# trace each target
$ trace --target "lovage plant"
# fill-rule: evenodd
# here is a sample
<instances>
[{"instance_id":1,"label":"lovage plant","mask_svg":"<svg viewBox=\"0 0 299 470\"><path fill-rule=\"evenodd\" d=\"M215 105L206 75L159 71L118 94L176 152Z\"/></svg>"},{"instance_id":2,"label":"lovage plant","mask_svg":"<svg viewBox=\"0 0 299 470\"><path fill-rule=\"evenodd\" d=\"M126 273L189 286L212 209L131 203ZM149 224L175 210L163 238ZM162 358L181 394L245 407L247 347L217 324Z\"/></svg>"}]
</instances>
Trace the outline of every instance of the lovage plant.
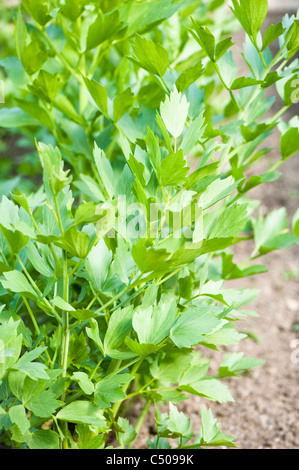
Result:
<instances>
[{"instance_id":1,"label":"lovage plant","mask_svg":"<svg viewBox=\"0 0 299 470\"><path fill-rule=\"evenodd\" d=\"M248 76L240 76L232 54L233 41L215 27L200 24L194 16L187 24L184 41L169 51L164 46L176 41L167 27L180 21L179 6L190 16L197 1L119 2L76 2L58 2L26 0L22 4L35 22L24 23L21 8L17 15L16 42L19 57L31 79L19 108L33 117L40 133L46 128L47 143L35 141L43 173L43 184L28 195L16 190L0 204L1 279L0 336L0 416L1 438L8 447L34 449L132 447L150 410L155 409L155 438L146 440L149 448L196 448L235 445L233 437L222 433L210 410L201 406L201 431L194 435L189 417L180 411L180 402L194 396L222 403L234 400L226 384L226 377L238 376L263 362L228 350L245 337L235 326L254 312L243 308L259 294L256 290L227 288L228 281L264 272L266 268L253 260L273 250L289 247L299 241L299 211L294 215L291 226L284 208L256 216L258 201L249 200L248 191L260 184L278 179L278 166L299 150L298 116L287 123L280 117L297 98L298 68L299 18L285 16L283 22L259 32L267 13L267 0L233 0L232 13L247 34L242 56L249 69ZM263 174L252 174L255 163L271 151L261 145L277 126L281 134L281 159ZM122 78L121 67L101 82L101 58L110 52L111 64L122 63L127 75ZM255 245L250 257L239 265L234 261L233 245L249 241ZM265 93L275 83L284 105L273 117L267 117L274 100ZM223 356L216 375L209 372L210 361L204 354L208 347ZM77 152L85 142L72 129L87 132L91 151ZM144 404L136 423L132 420L130 411L138 399ZM60 89L73 88L77 99L72 103ZM276 40L280 49L274 57L268 47ZM54 74L48 69L59 61L62 68ZM48 142L49 131L53 132L56 146ZM212 11L223 2L207 2ZM160 24L168 16L170 23Z\"/></svg>"}]
</instances>

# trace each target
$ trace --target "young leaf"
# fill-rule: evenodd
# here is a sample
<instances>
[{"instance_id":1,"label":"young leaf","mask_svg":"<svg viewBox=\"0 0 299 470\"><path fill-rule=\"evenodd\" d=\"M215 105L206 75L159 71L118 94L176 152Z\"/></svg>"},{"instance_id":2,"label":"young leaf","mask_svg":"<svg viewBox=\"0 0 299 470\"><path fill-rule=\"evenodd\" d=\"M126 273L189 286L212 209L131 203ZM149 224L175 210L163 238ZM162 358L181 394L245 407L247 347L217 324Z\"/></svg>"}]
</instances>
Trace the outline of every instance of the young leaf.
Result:
<instances>
[{"instance_id":1,"label":"young leaf","mask_svg":"<svg viewBox=\"0 0 299 470\"><path fill-rule=\"evenodd\" d=\"M187 101L186 96L178 92L176 88L173 89L175 90L170 93L170 97L166 96L165 102L161 103L160 108L161 116L163 120L168 131L176 138L182 134L187 117L188 114L189 104Z\"/></svg>"}]
</instances>

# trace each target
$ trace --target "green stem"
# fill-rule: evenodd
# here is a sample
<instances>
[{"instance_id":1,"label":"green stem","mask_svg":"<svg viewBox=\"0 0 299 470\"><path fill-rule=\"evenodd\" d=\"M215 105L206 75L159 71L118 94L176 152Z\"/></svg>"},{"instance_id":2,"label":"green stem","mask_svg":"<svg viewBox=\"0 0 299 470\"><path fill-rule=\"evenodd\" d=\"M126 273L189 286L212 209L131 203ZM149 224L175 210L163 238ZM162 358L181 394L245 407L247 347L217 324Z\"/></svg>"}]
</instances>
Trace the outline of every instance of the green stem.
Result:
<instances>
[{"instance_id":1,"label":"green stem","mask_svg":"<svg viewBox=\"0 0 299 470\"><path fill-rule=\"evenodd\" d=\"M40 32L48 43L51 48L54 52L56 56L61 63L71 74L71 75L75 77L81 85L85 86L84 80L68 62L63 56L63 55L59 53L54 45L48 36L43 27L42 27L37 24L37 26Z\"/></svg>"},{"instance_id":2,"label":"green stem","mask_svg":"<svg viewBox=\"0 0 299 470\"><path fill-rule=\"evenodd\" d=\"M61 320L59 316L54 308L46 298L45 297L44 298L42 293L33 280L31 276L20 258L18 254L16 254L16 257L22 268L29 282L32 286L35 291L41 299L39 303L40 304L41 304L43 300L47 308L51 311L53 315L60 324Z\"/></svg>"},{"instance_id":3,"label":"green stem","mask_svg":"<svg viewBox=\"0 0 299 470\"><path fill-rule=\"evenodd\" d=\"M258 49L256 45L256 47L259 53L259 55L265 69L267 69L267 66L264 59L262 52L259 50Z\"/></svg>"},{"instance_id":4,"label":"green stem","mask_svg":"<svg viewBox=\"0 0 299 470\"><path fill-rule=\"evenodd\" d=\"M112 410L112 412L115 419L123 402L123 400L121 400L113 405ZM141 365L144 359L145 358L141 358L138 362L136 362L134 366L130 372L130 375L135 376L136 373L138 369ZM129 382L123 387L123 392L124 390L125 394L131 382Z\"/></svg>"},{"instance_id":5,"label":"green stem","mask_svg":"<svg viewBox=\"0 0 299 470\"><path fill-rule=\"evenodd\" d=\"M140 431L145 420L147 416L152 403L152 402L150 399L145 405L142 410L140 415L137 421L135 426L136 436L137 438L137 436ZM135 439L126 447L129 449L133 448L133 445L135 441Z\"/></svg>"},{"instance_id":6,"label":"green stem","mask_svg":"<svg viewBox=\"0 0 299 470\"><path fill-rule=\"evenodd\" d=\"M33 324L36 332L39 337L40 334L40 330L34 315L32 310L27 300L23 295L22 298L29 314ZM45 354L50 364L51 368L53 368L53 364L48 351L47 349L45 352ZM42 341L43 346L47 347L46 346L44 341Z\"/></svg>"},{"instance_id":7,"label":"green stem","mask_svg":"<svg viewBox=\"0 0 299 470\"><path fill-rule=\"evenodd\" d=\"M69 341L70 337L69 320L69 313L63 310L62 315L62 338L61 353L60 366L63 370L63 377L67 377L68 359ZM67 259L66 254L64 251L63 274L63 298L68 304L68 290L69 286L68 284L67 263ZM64 432L64 438L62 442L62 447L67 450L68 447L68 438L67 440L68 422L63 422L62 424ZM65 402L66 394L65 391L62 396L62 401Z\"/></svg>"},{"instance_id":8,"label":"green stem","mask_svg":"<svg viewBox=\"0 0 299 470\"><path fill-rule=\"evenodd\" d=\"M240 106L236 100L236 99L233 92L232 91L226 84L223 79L218 65L216 62L213 62L214 67L224 87L229 93L232 100L237 109L241 110Z\"/></svg>"}]
</instances>

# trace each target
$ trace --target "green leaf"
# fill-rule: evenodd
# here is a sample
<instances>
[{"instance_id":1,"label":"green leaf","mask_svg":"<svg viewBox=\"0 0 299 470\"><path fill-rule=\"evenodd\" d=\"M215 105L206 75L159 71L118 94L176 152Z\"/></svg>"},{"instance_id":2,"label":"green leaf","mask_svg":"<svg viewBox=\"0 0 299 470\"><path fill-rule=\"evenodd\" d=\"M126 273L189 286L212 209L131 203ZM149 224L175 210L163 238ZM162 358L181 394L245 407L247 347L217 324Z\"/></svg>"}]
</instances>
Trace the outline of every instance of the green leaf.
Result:
<instances>
[{"instance_id":1,"label":"green leaf","mask_svg":"<svg viewBox=\"0 0 299 470\"><path fill-rule=\"evenodd\" d=\"M103 150L99 148L95 143L93 154L96 165L97 171L98 169L98 174L110 199L112 199L115 194L114 175L112 167Z\"/></svg>"},{"instance_id":2,"label":"green leaf","mask_svg":"<svg viewBox=\"0 0 299 470\"><path fill-rule=\"evenodd\" d=\"M249 127L242 125L241 127L241 131L242 135L247 142L253 141L254 140L261 135L271 130L275 127L276 127L277 123L269 124L264 123L260 124L257 124L253 130L252 131Z\"/></svg>"},{"instance_id":3,"label":"green leaf","mask_svg":"<svg viewBox=\"0 0 299 470\"><path fill-rule=\"evenodd\" d=\"M288 59L289 59L298 51L299 43L299 19L295 19L293 23L289 29L286 36L285 40L287 44L287 48L289 52L288 55Z\"/></svg>"},{"instance_id":4,"label":"green leaf","mask_svg":"<svg viewBox=\"0 0 299 470\"><path fill-rule=\"evenodd\" d=\"M160 175L161 171L161 152L159 142L159 137L155 135L149 127L147 127L147 135L144 139L146 143L148 153L152 163L158 175Z\"/></svg>"},{"instance_id":5,"label":"green leaf","mask_svg":"<svg viewBox=\"0 0 299 470\"><path fill-rule=\"evenodd\" d=\"M245 357L244 358L243 353L231 353L226 355L220 365L218 371L219 377L233 376L237 375L235 372L246 371L254 367L258 367L264 364L264 360L259 360L255 358Z\"/></svg>"},{"instance_id":6,"label":"green leaf","mask_svg":"<svg viewBox=\"0 0 299 470\"><path fill-rule=\"evenodd\" d=\"M74 330L70 337L68 355L68 368L71 364L79 368L81 364L88 358L88 348L86 342L86 338L83 331L78 335Z\"/></svg>"},{"instance_id":7,"label":"green leaf","mask_svg":"<svg viewBox=\"0 0 299 470\"><path fill-rule=\"evenodd\" d=\"M185 70L177 79L175 83L177 90L182 93L204 73L204 69L202 64L203 63L199 62L197 64Z\"/></svg>"},{"instance_id":8,"label":"green leaf","mask_svg":"<svg viewBox=\"0 0 299 470\"><path fill-rule=\"evenodd\" d=\"M91 402L82 400L77 400L65 406L56 416L57 419L77 424L85 424L93 426L106 430L106 422L101 410L99 406Z\"/></svg>"},{"instance_id":9,"label":"green leaf","mask_svg":"<svg viewBox=\"0 0 299 470\"><path fill-rule=\"evenodd\" d=\"M100 350L103 355L104 355L104 348L103 343L100 336L98 323L97 322L95 319L90 319L89 322L91 327L90 328L86 328L86 332L87 336L93 340L96 344Z\"/></svg>"},{"instance_id":10,"label":"green leaf","mask_svg":"<svg viewBox=\"0 0 299 470\"><path fill-rule=\"evenodd\" d=\"M192 437L193 433L191 426L190 419L186 417L184 413L178 411L177 407L170 402L169 405L169 420L167 424L167 428L170 432L172 438L186 438L190 439ZM165 430L163 434L165 437Z\"/></svg>"},{"instance_id":11,"label":"green leaf","mask_svg":"<svg viewBox=\"0 0 299 470\"><path fill-rule=\"evenodd\" d=\"M220 428L220 424L213 417L211 409L207 410L201 405L201 428L199 436L200 442L200 446L218 446L235 447L237 446L233 443L234 437L221 433Z\"/></svg>"},{"instance_id":12,"label":"green leaf","mask_svg":"<svg viewBox=\"0 0 299 470\"><path fill-rule=\"evenodd\" d=\"M77 426L76 424L76 431L78 435L78 439L79 449L102 449L105 447L105 443L106 437L104 433L96 435L95 434L89 426L87 425L78 424Z\"/></svg>"},{"instance_id":13,"label":"green leaf","mask_svg":"<svg viewBox=\"0 0 299 470\"><path fill-rule=\"evenodd\" d=\"M74 257L82 259L86 258L89 250L90 239L86 232L81 232L74 228L71 228L61 237L54 242L55 245L58 246L69 253Z\"/></svg>"},{"instance_id":14,"label":"green leaf","mask_svg":"<svg viewBox=\"0 0 299 470\"><path fill-rule=\"evenodd\" d=\"M73 22L83 13L86 2L86 0L76 0L76 3L71 0L65 0L65 4L62 8L62 13Z\"/></svg>"},{"instance_id":15,"label":"green leaf","mask_svg":"<svg viewBox=\"0 0 299 470\"><path fill-rule=\"evenodd\" d=\"M16 98L15 100L17 105L26 113L30 116L27 117L27 124L26 121L22 125L38 125L42 124L52 131L53 131L53 124L49 113L44 107L39 106L37 102L27 101ZM18 123L18 121L21 117L21 114L17 120L17 122L21 127L22 120Z\"/></svg>"},{"instance_id":16,"label":"green leaf","mask_svg":"<svg viewBox=\"0 0 299 470\"><path fill-rule=\"evenodd\" d=\"M106 408L111 406L111 403L114 403L126 397L126 395L122 388L122 386L132 381L134 377L127 373L121 373L108 378L104 378L97 383L95 387L95 402L98 408Z\"/></svg>"},{"instance_id":17,"label":"green leaf","mask_svg":"<svg viewBox=\"0 0 299 470\"><path fill-rule=\"evenodd\" d=\"M299 131L296 127L292 127L281 137L280 148L281 153L284 161L295 153L299 151Z\"/></svg>"},{"instance_id":18,"label":"green leaf","mask_svg":"<svg viewBox=\"0 0 299 470\"><path fill-rule=\"evenodd\" d=\"M63 85L63 81L62 77L58 74L54 75L44 70L40 70L37 78L33 81L32 86L28 85L29 90L36 94L40 98L48 102L53 102Z\"/></svg>"},{"instance_id":19,"label":"green leaf","mask_svg":"<svg viewBox=\"0 0 299 470\"><path fill-rule=\"evenodd\" d=\"M78 225L85 223L94 223L98 221L101 217L101 215L97 214L97 205L93 202L85 202L78 207L75 214L75 224Z\"/></svg>"},{"instance_id":20,"label":"green leaf","mask_svg":"<svg viewBox=\"0 0 299 470\"><path fill-rule=\"evenodd\" d=\"M274 25L272 24L267 28L264 34L262 47L261 51L263 51L273 42L284 33L285 29L282 23L281 22L279 23Z\"/></svg>"},{"instance_id":21,"label":"green leaf","mask_svg":"<svg viewBox=\"0 0 299 470\"><path fill-rule=\"evenodd\" d=\"M204 112L203 112L199 114L195 120L193 120L191 124L188 128L183 138L182 142L180 146L183 151L183 154L186 155L195 147L196 143L200 140L203 135L205 128L203 127L205 120L204 116Z\"/></svg>"},{"instance_id":22,"label":"green leaf","mask_svg":"<svg viewBox=\"0 0 299 470\"><path fill-rule=\"evenodd\" d=\"M252 86L258 85L263 83L263 81L254 79L255 78L249 77L241 77L234 80L230 87L231 90L235 90L247 87Z\"/></svg>"},{"instance_id":23,"label":"green leaf","mask_svg":"<svg viewBox=\"0 0 299 470\"><path fill-rule=\"evenodd\" d=\"M120 444L123 446L127 445L134 441L137 435L137 434L134 428L126 418L120 417L119 417L117 421L118 429L116 436Z\"/></svg>"},{"instance_id":24,"label":"green leaf","mask_svg":"<svg viewBox=\"0 0 299 470\"><path fill-rule=\"evenodd\" d=\"M247 212L247 204L243 204L241 205L237 204L233 204L224 210L221 215L217 219L214 224L210 233L209 232L209 237L213 238L216 237L222 238L223 237L229 237L238 235L245 227L247 222L248 217Z\"/></svg>"},{"instance_id":25,"label":"green leaf","mask_svg":"<svg viewBox=\"0 0 299 470\"><path fill-rule=\"evenodd\" d=\"M68 176L69 170L65 171L63 169L62 157L60 151L57 147L53 147L39 142L37 148L43 169L43 179L46 189L49 200L51 200L52 194L56 195L71 182Z\"/></svg>"},{"instance_id":26,"label":"green leaf","mask_svg":"<svg viewBox=\"0 0 299 470\"><path fill-rule=\"evenodd\" d=\"M93 393L94 393L94 386L92 382L89 378L87 374L83 372L74 372L74 373L71 377L71 379L77 382L85 394L90 395Z\"/></svg>"},{"instance_id":27,"label":"green leaf","mask_svg":"<svg viewBox=\"0 0 299 470\"><path fill-rule=\"evenodd\" d=\"M238 333L234 326L229 323L225 323L223 327L211 333L206 335L204 340L206 344L223 345L232 345L237 343L247 335Z\"/></svg>"},{"instance_id":28,"label":"green leaf","mask_svg":"<svg viewBox=\"0 0 299 470\"><path fill-rule=\"evenodd\" d=\"M41 429L34 432L31 435L27 442L29 449L59 449L59 437L57 433L53 431L49 430L45 430Z\"/></svg>"},{"instance_id":29,"label":"green leaf","mask_svg":"<svg viewBox=\"0 0 299 470\"><path fill-rule=\"evenodd\" d=\"M232 42L232 38L230 37L229 37L217 43L215 53L215 58L217 62L227 51L229 49L236 43Z\"/></svg>"},{"instance_id":30,"label":"green leaf","mask_svg":"<svg viewBox=\"0 0 299 470\"><path fill-rule=\"evenodd\" d=\"M22 346L22 335L18 335L18 330L19 322L15 322L11 317L10 319L0 326L0 381L5 374L7 370L11 368L17 361L20 355Z\"/></svg>"},{"instance_id":31,"label":"green leaf","mask_svg":"<svg viewBox=\"0 0 299 470\"><path fill-rule=\"evenodd\" d=\"M110 119L108 113L108 98L106 89L99 83L92 79L92 80L88 79L87 77L83 77L86 86L88 90L96 105L107 118Z\"/></svg>"},{"instance_id":32,"label":"green leaf","mask_svg":"<svg viewBox=\"0 0 299 470\"><path fill-rule=\"evenodd\" d=\"M194 395L201 396L220 403L225 403L229 401L234 401L234 400L229 391L226 385L216 379L206 378L208 379L203 379L197 382L192 383L192 385L184 384L180 385L178 389L185 391Z\"/></svg>"},{"instance_id":33,"label":"green leaf","mask_svg":"<svg viewBox=\"0 0 299 470\"><path fill-rule=\"evenodd\" d=\"M9 416L12 422L13 423L17 425L20 430L21 434L26 434L29 430L30 426L30 422L26 416L26 411L24 406L22 405L16 405L9 409Z\"/></svg>"},{"instance_id":34,"label":"green leaf","mask_svg":"<svg viewBox=\"0 0 299 470\"><path fill-rule=\"evenodd\" d=\"M161 264L169 258L170 254L164 249L160 249L156 250L153 248L147 249L143 243L138 243L132 246L132 256L138 267L143 273L154 271Z\"/></svg>"},{"instance_id":35,"label":"green leaf","mask_svg":"<svg viewBox=\"0 0 299 470\"><path fill-rule=\"evenodd\" d=\"M55 306L64 311L70 312L75 310L73 307L62 298L60 296L56 296L55 298L51 300L51 303Z\"/></svg>"},{"instance_id":36,"label":"green leaf","mask_svg":"<svg viewBox=\"0 0 299 470\"><path fill-rule=\"evenodd\" d=\"M209 333L219 324L219 320L213 315L208 307L204 308L191 307L184 312L183 312L171 329L170 337L177 347L181 348L186 347L188 348L195 345L204 340L203 335Z\"/></svg>"},{"instance_id":37,"label":"green leaf","mask_svg":"<svg viewBox=\"0 0 299 470\"><path fill-rule=\"evenodd\" d=\"M93 178L88 175L82 174L81 172L80 176L81 182L80 180L75 181L74 184L82 193L86 195L94 202L101 202L105 200L105 198L102 193L100 189L99 185ZM102 217L101 213L98 218ZM96 211L95 214L97 213Z\"/></svg>"},{"instance_id":38,"label":"green leaf","mask_svg":"<svg viewBox=\"0 0 299 470\"><path fill-rule=\"evenodd\" d=\"M299 210L298 208L293 217L292 223L293 233L295 236L299 236Z\"/></svg>"},{"instance_id":39,"label":"green leaf","mask_svg":"<svg viewBox=\"0 0 299 470\"><path fill-rule=\"evenodd\" d=\"M215 60L215 47L216 43L214 35L211 32L208 27L204 27L199 25L197 22L192 19L193 26L196 32L195 34L191 29L190 32L194 38L205 52L212 62L216 61ZM219 52L220 54L220 49Z\"/></svg>"},{"instance_id":40,"label":"green leaf","mask_svg":"<svg viewBox=\"0 0 299 470\"><path fill-rule=\"evenodd\" d=\"M52 18L49 13L50 13L49 8L49 2L46 0L23 0L22 4L24 7L28 12L35 20L38 23L42 26L45 26Z\"/></svg>"},{"instance_id":41,"label":"green leaf","mask_svg":"<svg viewBox=\"0 0 299 470\"><path fill-rule=\"evenodd\" d=\"M21 61L26 72L31 76L38 72L46 61L48 57L48 53L47 52L46 47L42 41L36 37L27 45L23 48L21 56Z\"/></svg>"},{"instance_id":42,"label":"green leaf","mask_svg":"<svg viewBox=\"0 0 299 470\"><path fill-rule=\"evenodd\" d=\"M38 126L40 121L36 118L29 115L21 109L17 107L13 107L11 108L4 108L0 109L0 128L17 128L25 126Z\"/></svg>"},{"instance_id":43,"label":"green leaf","mask_svg":"<svg viewBox=\"0 0 299 470\"><path fill-rule=\"evenodd\" d=\"M113 312L110 318L104 340L104 347L105 355L109 355L109 351L114 350L120 348L123 344L125 338L132 328L133 306L130 306L123 309L120 308Z\"/></svg>"},{"instance_id":44,"label":"green leaf","mask_svg":"<svg viewBox=\"0 0 299 470\"><path fill-rule=\"evenodd\" d=\"M129 348L132 351L133 355L144 356L150 355L158 351L161 347L160 345L150 344L146 344L144 343L140 344L137 340L133 340L128 337L125 338L125 343Z\"/></svg>"},{"instance_id":45,"label":"green leaf","mask_svg":"<svg viewBox=\"0 0 299 470\"><path fill-rule=\"evenodd\" d=\"M24 21L22 13L21 6L19 6L17 15L15 33L15 42L17 54L20 60L21 60L22 53L24 48L27 44L28 40L28 34L25 22Z\"/></svg>"},{"instance_id":46,"label":"green leaf","mask_svg":"<svg viewBox=\"0 0 299 470\"><path fill-rule=\"evenodd\" d=\"M233 7L230 7L235 16L249 36L255 41L267 14L268 8L268 0L232 0Z\"/></svg>"},{"instance_id":47,"label":"green leaf","mask_svg":"<svg viewBox=\"0 0 299 470\"><path fill-rule=\"evenodd\" d=\"M213 181L207 188L201 196L199 200L199 204L201 204L204 210L210 207L215 204L219 201L227 197L239 184L243 180L239 180L234 183L232 177L228 177L220 180Z\"/></svg>"},{"instance_id":48,"label":"green leaf","mask_svg":"<svg viewBox=\"0 0 299 470\"><path fill-rule=\"evenodd\" d=\"M161 116L163 120L168 131L176 138L182 134L187 117L188 114L189 104L187 101L186 96L178 92L176 88L173 89L175 90L170 93L170 97L166 96L165 100L160 106L160 110Z\"/></svg>"},{"instance_id":49,"label":"green leaf","mask_svg":"<svg viewBox=\"0 0 299 470\"><path fill-rule=\"evenodd\" d=\"M112 254L102 238L91 250L88 255L86 262L86 269L90 280L99 291L103 286L108 274L112 258Z\"/></svg>"},{"instance_id":50,"label":"green leaf","mask_svg":"<svg viewBox=\"0 0 299 470\"><path fill-rule=\"evenodd\" d=\"M137 34L135 38L135 41L132 46L134 58L129 58L130 60L150 73L163 77L167 69L168 65L168 53L159 43L155 43L151 40L147 40L147 39Z\"/></svg>"},{"instance_id":51,"label":"green leaf","mask_svg":"<svg viewBox=\"0 0 299 470\"><path fill-rule=\"evenodd\" d=\"M172 16L180 7L180 3L169 0L159 0L155 2L150 1L134 3L134 8L127 8L127 5L123 5L121 12L121 18L128 26L127 34L130 36L136 33L141 33L146 31L159 24L164 20Z\"/></svg>"},{"instance_id":52,"label":"green leaf","mask_svg":"<svg viewBox=\"0 0 299 470\"><path fill-rule=\"evenodd\" d=\"M141 308L136 309L133 318L133 327L138 336L139 343L152 344L157 345L169 335L171 329L175 322L176 316L176 309L175 302L171 301L160 305L156 307L149 307L144 310Z\"/></svg>"},{"instance_id":53,"label":"green leaf","mask_svg":"<svg viewBox=\"0 0 299 470\"><path fill-rule=\"evenodd\" d=\"M113 118L114 122L118 122L125 113L129 111L134 104L136 99L130 88L127 88L126 90L122 92L118 92L114 100L113 105Z\"/></svg>"},{"instance_id":54,"label":"green leaf","mask_svg":"<svg viewBox=\"0 0 299 470\"><path fill-rule=\"evenodd\" d=\"M37 416L43 418L51 417L51 416L61 404L58 400L55 399L55 394L47 390L43 391L26 402L26 407L31 411Z\"/></svg>"},{"instance_id":55,"label":"green leaf","mask_svg":"<svg viewBox=\"0 0 299 470\"><path fill-rule=\"evenodd\" d=\"M27 280L24 274L16 270L3 273L5 280L1 281L4 288L16 293L25 295L33 299L37 299L38 297L35 291L31 286Z\"/></svg>"},{"instance_id":56,"label":"green leaf","mask_svg":"<svg viewBox=\"0 0 299 470\"><path fill-rule=\"evenodd\" d=\"M190 360L192 360L192 352L186 349L182 350L175 349L173 350L168 350L163 354L156 356L150 367L150 371L153 377L157 378L161 383L175 383L179 382L184 370L188 367Z\"/></svg>"},{"instance_id":57,"label":"green leaf","mask_svg":"<svg viewBox=\"0 0 299 470\"><path fill-rule=\"evenodd\" d=\"M25 352L21 358L14 364L13 369L18 370L24 373L34 380L43 379L50 379L46 371L47 367L43 363L37 362L31 362L35 359L42 354L42 353L46 348L42 347L38 347L33 350L29 352Z\"/></svg>"},{"instance_id":58,"label":"green leaf","mask_svg":"<svg viewBox=\"0 0 299 470\"><path fill-rule=\"evenodd\" d=\"M118 9L114 11L105 15L99 14L97 18L93 24L91 24L88 30L86 48L87 50L92 49L98 46L102 43L107 40L111 41L113 39L118 37L120 33L124 30L124 22L120 21Z\"/></svg>"},{"instance_id":59,"label":"green leaf","mask_svg":"<svg viewBox=\"0 0 299 470\"><path fill-rule=\"evenodd\" d=\"M54 271L46 261L39 253L35 245L31 242L29 242L26 247L26 253L31 263L37 271L41 274L46 277L51 277L54 273Z\"/></svg>"},{"instance_id":60,"label":"green leaf","mask_svg":"<svg viewBox=\"0 0 299 470\"><path fill-rule=\"evenodd\" d=\"M162 160L161 169L161 182L163 186L178 186L185 183L187 174L189 169L186 165L186 161L185 161L182 149L174 153L168 155Z\"/></svg>"}]
</instances>

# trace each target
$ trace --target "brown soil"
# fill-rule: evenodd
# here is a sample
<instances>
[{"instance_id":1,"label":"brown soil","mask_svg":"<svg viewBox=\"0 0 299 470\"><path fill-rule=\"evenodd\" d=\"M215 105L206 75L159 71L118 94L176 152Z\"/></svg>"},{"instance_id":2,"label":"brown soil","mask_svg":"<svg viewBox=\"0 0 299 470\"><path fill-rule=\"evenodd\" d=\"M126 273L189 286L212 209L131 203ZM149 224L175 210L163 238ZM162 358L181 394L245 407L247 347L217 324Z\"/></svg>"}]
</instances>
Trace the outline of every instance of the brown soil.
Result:
<instances>
[{"instance_id":1,"label":"brown soil","mask_svg":"<svg viewBox=\"0 0 299 470\"><path fill-rule=\"evenodd\" d=\"M260 289L260 297L249 306L259 314L259 318L248 317L238 325L239 331L254 333L260 342L247 338L234 347L226 348L226 351L242 351L246 355L264 360L265 364L240 378L234 377L226 380L235 401L225 404L220 404L198 397L193 397L189 400L180 404L179 408L190 418L195 434L200 430L200 406L210 407L215 417L220 421L222 432L236 436L237 448L248 449L288 449L299 448L299 407L298 394L299 372L299 332L294 331L299 322L299 245L286 250L273 252L257 261L267 265L268 272L244 280L227 282L225 287L248 287ZM279 168L282 177L277 182L263 185L252 190L250 194L251 198L261 200L261 205L264 215L275 208L286 207L290 220L299 205L299 155L296 154ZM255 170L258 174L267 170L277 159L281 158L279 151L279 133L275 131L265 146L275 148ZM134 445L138 448L145 448L148 435L153 436L154 413L152 409ZM236 247L235 254L237 260L245 260L251 254L252 246L246 242ZM206 350L202 352L212 358L212 372L216 373L220 355ZM138 417L143 406L140 402L133 411ZM269 17L268 22L278 22L281 18ZM294 105L292 112L298 114L298 105ZM240 48L242 38L238 35L236 39ZM283 115L286 122L293 116Z\"/></svg>"}]
</instances>

